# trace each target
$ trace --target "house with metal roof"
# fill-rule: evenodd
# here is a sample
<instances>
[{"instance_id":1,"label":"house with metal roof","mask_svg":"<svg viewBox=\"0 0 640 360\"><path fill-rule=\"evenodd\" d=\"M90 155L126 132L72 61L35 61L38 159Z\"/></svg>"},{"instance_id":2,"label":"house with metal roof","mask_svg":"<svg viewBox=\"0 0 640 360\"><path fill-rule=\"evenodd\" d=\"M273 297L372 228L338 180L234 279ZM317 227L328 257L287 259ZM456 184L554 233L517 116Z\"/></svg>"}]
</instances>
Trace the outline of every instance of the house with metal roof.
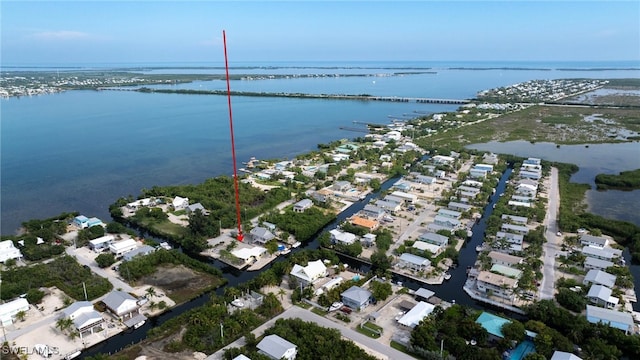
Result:
<instances>
[{"instance_id":1,"label":"house with metal roof","mask_svg":"<svg viewBox=\"0 0 640 360\"><path fill-rule=\"evenodd\" d=\"M294 204L293 207L293 211L296 212L301 213L308 209L312 207L313 203L310 199L302 199Z\"/></svg>"},{"instance_id":2,"label":"house with metal roof","mask_svg":"<svg viewBox=\"0 0 640 360\"><path fill-rule=\"evenodd\" d=\"M413 202L417 201L417 196L413 194L408 193L401 191L394 191L389 195L403 199L403 201L410 203L415 203Z\"/></svg>"},{"instance_id":3,"label":"house with metal roof","mask_svg":"<svg viewBox=\"0 0 640 360\"><path fill-rule=\"evenodd\" d=\"M275 238L275 235L265 227L258 226L258 227L253 228L250 232L251 237L252 237L254 243L257 243L264 244L269 241Z\"/></svg>"},{"instance_id":4,"label":"house with metal roof","mask_svg":"<svg viewBox=\"0 0 640 360\"><path fill-rule=\"evenodd\" d=\"M336 229L334 229L329 231L330 235L331 235L331 239L334 243L338 243L346 245L350 245L354 243L356 239L356 235L348 232L344 232L340 230Z\"/></svg>"},{"instance_id":5,"label":"house with metal roof","mask_svg":"<svg viewBox=\"0 0 640 360\"><path fill-rule=\"evenodd\" d=\"M601 237L594 236L587 234L583 234L580 238L580 242L582 245L603 248L607 246L608 244L608 239Z\"/></svg>"},{"instance_id":6,"label":"house with metal roof","mask_svg":"<svg viewBox=\"0 0 640 360\"><path fill-rule=\"evenodd\" d=\"M439 209L437 215L454 219L459 219L461 216L461 212L456 211L444 208L440 208L442 209Z\"/></svg>"},{"instance_id":7,"label":"house with metal roof","mask_svg":"<svg viewBox=\"0 0 640 360\"><path fill-rule=\"evenodd\" d=\"M414 294L417 299L422 299L427 300L431 297L435 295L435 292L432 291L425 288L419 288Z\"/></svg>"},{"instance_id":8,"label":"house with metal roof","mask_svg":"<svg viewBox=\"0 0 640 360\"><path fill-rule=\"evenodd\" d=\"M513 299L514 295L514 290L517 286L518 280L503 275L497 274L487 271L480 271L480 272L477 278L477 287L482 292L491 293L496 296L506 299Z\"/></svg>"},{"instance_id":9,"label":"house with metal roof","mask_svg":"<svg viewBox=\"0 0 640 360\"><path fill-rule=\"evenodd\" d=\"M588 270L592 269L601 270L605 270L610 267L615 265L613 262L596 258L592 257L587 257L584 262L584 267Z\"/></svg>"},{"instance_id":10,"label":"house with metal roof","mask_svg":"<svg viewBox=\"0 0 640 360\"><path fill-rule=\"evenodd\" d=\"M425 302L421 301L412 308L398 320L398 323L412 329L416 326L426 317L434 311L435 305Z\"/></svg>"},{"instance_id":11,"label":"house with metal roof","mask_svg":"<svg viewBox=\"0 0 640 360\"><path fill-rule=\"evenodd\" d=\"M619 302L619 298L611 296L612 290L606 286L600 285L592 285L587 295L588 300L592 303L601 306L608 308L614 308Z\"/></svg>"},{"instance_id":12,"label":"house with metal roof","mask_svg":"<svg viewBox=\"0 0 640 360\"><path fill-rule=\"evenodd\" d=\"M419 236L418 240L424 242L432 244L439 246L447 246L449 242L449 238L446 236L431 232L424 232Z\"/></svg>"},{"instance_id":13,"label":"house with metal roof","mask_svg":"<svg viewBox=\"0 0 640 360\"><path fill-rule=\"evenodd\" d=\"M290 273L290 275L294 277L305 287L324 277L328 276L327 269L322 260L315 261L309 261L306 266L302 266L295 263Z\"/></svg>"},{"instance_id":14,"label":"house with metal roof","mask_svg":"<svg viewBox=\"0 0 640 360\"><path fill-rule=\"evenodd\" d=\"M473 207L472 205L458 202L449 202L448 204L448 208L452 210L461 211L463 211L462 212L471 210Z\"/></svg>"},{"instance_id":15,"label":"house with metal roof","mask_svg":"<svg viewBox=\"0 0 640 360\"><path fill-rule=\"evenodd\" d=\"M341 294L341 298L344 305L352 309L359 310L365 307L369 304L371 300L372 294L371 292L358 286L353 286L342 293Z\"/></svg>"},{"instance_id":16,"label":"house with metal roof","mask_svg":"<svg viewBox=\"0 0 640 360\"><path fill-rule=\"evenodd\" d=\"M615 285L616 276L601 270L593 269L588 271L583 282L584 285L588 285L593 284L602 285L611 288Z\"/></svg>"},{"instance_id":17,"label":"house with metal roof","mask_svg":"<svg viewBox=\"0 0 640 360\"><path fill-rule=\"evenodd\" d=\"M422 271L427 269L431 264L430 260L419 256L408 253L402 253L399 258L399 265L404 268L408 268L415 271Z\"/></svg>"},{"instance_id":18,"label":"house with metal roof","mask_svg":"<svg viewBox=\"0 0 640 360\"><path fill-rule=\"evenodd\" d=\"M17 298L17 299L1 304L0 305L0 322L2 326L7 326L12 324L17 314L22 311L26 312L29 310L30 306L28 302L25 298Z\"/></svg>"},{"instance_id":19,"label":"house with metal roof","mask_svg":"<svg viewBox=\"0 0 640 360\"><path fill-rule=\"evenodd\" d=\"M571 353L555 350L550 360L583 360L583 359Z\"/></svg>"},{"instance_id":20,"label":"house with metal roof","mask_svg":"<svg viewBox=\"0 0 640 360\"><path fill-rule=\"evenodd\" d=\"M614 310L597 307L598 306L587 305L586 314L587 321L591 323L597 323L601 322L606 325L622 330L627 334L634 333L635 326L632 315L626 312L621 312Z\"/></svg>"},{"instance_id":21,"label":"house with metal roof","mask_svg":"<svg viewBox=\"0 0 640 360\"><path fill-rule=\"evenodd\" d=\"M115 242L109 245L109 249L113 254L114 256L118 257L124 255L124 254L137 248L138 244L136 240L129 238L131 239L120 240L122 241Z\"/></svg>"},{"instance_id":22,"label":"house with metal roof","mask_svg":"<svg viewBox=\"0 0 640 360\"><path fill-rule=\"evenodd\" d=\"M207 213L206 209L204 207L201 203L198 202L187 206L185 209L187 214L195 213L199 209L201 213L206 215Z\"/></svg>"},{"instance_id":23,"label":"house with metal roof","mask_svg":"<svg viewBox=\"0 0 640 360\"><path fill-rule=\"evenodd\" d=\"M451 230L456 228L460 226L461 223L460 220L454 219L439 215L436 215L433 222L434 224L442 226L447 228Z\"/></svg>"},{"instance_id":24,"label":"house with metal roof","mask_svg":"<svg viewBox=\"0 0 640 360\"><path fill-rule=\"evenodd\" d=\"M520 234L528 234L529 230L527 226L511 224L507 223L503 223L501 226L501 231L506 232Z\"/></svg>"},{"instance_id":25,"label":"house with metal roof","mask_svg":"<svg viewBox=\"0 0 640 360\"><path fill-rule=\"evenodd\" d=\"M582 254L588 257L592 257L598 259L609 261L611 261L616 258L620 258L622 255L622 250L610 248L602 248L590 246L584 246L582 249Z\"/></svg>"},{"instance_id":26,"label":"house with metal roof","mask_svg":"<svg viewBox=\"0 0 640 360\"><path fill-rule=\"evenodd\" d=\"M12 240L7 240L0 242L0 262L4 263L5 262L10 259L21 259L22 255L19 249L15 247L15 245Z\"/></svg>"},{"instance_id":27,"label":"house with metal roof","mask_svg":"<svg viewBox=\"0 0 640 360\"><path fill-rule=\"evenodd\" d=\"M63 309L61 318L68 318L72 320L76 330L77 330L81 338L85 333L93 334L95 329L99 328L104 321L104 320L101 314L95 310L92 303L88 301L78 301Z\"/></svg>"},{"instance_id":28,"label":"house with metal roof","mask_svg":"<svg viewBox=\"0 0 640 360\"><path fill-rule=\"evenodd\" d=\"M367 204L360 213L364 216L365 216L372 219L378 220L383 217L385 213L384 209L372 204Z\"/></svg>"},{"instance_id":29,"label":"house with metal roof","mask_svg":"<svg viewBox=\"0 0 640 360\"><path fill-rule=\"evenodd\" d=\"M88 244L90 249L97 252L100 251L107 249L115 240L115 236L113 235L106 235L95 239L89 240L89 244Z\"/></svg>"},{"instance_id":30,"label":"house with metal roof","mask_svg":"<svg viewBox=\"0 0 640 360\"><path fill-rule=\"evenodd\" d=\"M172 201L172 206L176 211L186 209L186 208L189 204L189 199L178 196L176 196Z\"/></svg>"},{"instance_id":31,"label":"house with metal roof","mask_svg":"<svg viewBox=\"0 0 640 360\"><path fill-rule=\"evenodd\" d=\"M139 312L139 306L137 301L134 297L127 293L119 290L112 290L103 300L107 310L116 317L124 322L129 328L140 322L147 319Z\"/></svg>"},{"instance_id":32,"label":"house with metal roof","mask_svg":"<svg viewBox=\"0 0 640 360\"><path fill-rule=\"evenodd\" d=\"M515 256L495 251L491 251L488 255L492 262L492 264L499 264L512 267L523 262L525 260L521 257Z\"/></svg>"},{"instance_id":33,"label":"house with metal roof","mask_svg":"<svg viewBox=\"0 0 640 360\"><path fill-rule=\"evenodd\" d=\"M143 245L143 246L127 252L123 254L123 260L127 261L131 261L134 258L138 256L144 256L152 253L157 249L148 245Z\"/></svg>"},{"instance_id":34,"label":"house with metal roof","mask_svg":"<svg viewBox=\"0 0 640 360\"><path fill-rule=\"evenodd\" d=\"M498 264L493 264L490 270L490 271L496 273L506 276L511 278L518 279L520 278L522 274L521 270L506 266Z\"/></svg>"},{"instance_id":35,"label":"house with metal roof","mask_svg":"<svg viewBox=\"0 0 640 360\"><path fill-rule=\"evenodd\" d=\"M429 243L422 241L415 241L412 247L419 250L424 251L422 252L427 251L431 253L435 256L439 255L443 250L444 252L444 247L442 246Z\"/></svg>"},{"instance_id":36,"label":"house with metal roof","mask_svg":"<svg viewBox=\"0 0 640 360\"><path fill-rule=\"evenodd\" d=\"M518 216L507 214L503 214L501 218L502 219L515 224L526 225L528 221L527 217Z\"/></svg>"},{"instance_id":37,"label":"house with metal roof","mask_svg":"<svg viewBox=\"0 0 640 360\"><path fill-rule=\"evenodd\" d=\"M297 353L297 347L296 345L277 335L273 334L264 337L256 346L260 353L265 355L272 359L277 360L285 359L288 360L295 360Z\"/></svg>"}]
</instances>

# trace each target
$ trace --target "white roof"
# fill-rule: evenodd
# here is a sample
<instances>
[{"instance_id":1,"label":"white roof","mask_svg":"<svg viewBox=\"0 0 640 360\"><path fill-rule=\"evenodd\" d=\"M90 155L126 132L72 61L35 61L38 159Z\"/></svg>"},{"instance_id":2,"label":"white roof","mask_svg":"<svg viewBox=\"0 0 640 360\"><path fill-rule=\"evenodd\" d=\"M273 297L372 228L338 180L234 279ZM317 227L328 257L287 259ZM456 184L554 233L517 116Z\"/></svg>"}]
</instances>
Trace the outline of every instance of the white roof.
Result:
<instances>
[{"instance_id":1,"label":"white roof","mask_svg":"<svg viewBox=\"0 0 640 360\"><path fill-rule=\"evenodd\" d=\"M266 336L257 344L257 348L275 359L280 359L284 357L288 350L296 347L296 345L286 340L279 336L274 334Z\"/></svg>"},{"instance_id":2,"label":"white roof","mask_svg":"<svg viewBox=\"0 0 640 360\"><path fill-rule=\"evenodd\" d=\"M424 288L419 288L415 293L416 296L422 297L426 299L430 298L431 296L435 295L435 292L432 291Z\"/></svg>"},{"instance_id":3,"label":"white roof","mask_svg":"<svg viewBox=\"0 0 640 360\"><path fill-rule=\"evenodd\" d=\"M550 360L581 360L583 359L571 353L559 351L554 351L554 352Z\"/></svg>"},{"instance_id":4,"label":"white roof","mask_svg":"<svg viewBox=\"0 0 640 360\"><path fill-rule=\"evenodd\" d=\"M591 269L585 277L584 282L587 283L592 283L597 284L604 285L608 287L613 287L615 284L616 276L608 273L604 271L596 269Z\"/></svg>"},{"instance_id":5,"label":"white roof","mask_svg":"<svg viewBox=\"0 0 640 360\"><path fill-rule=\"evenodd\" d=\"M634 324L632 314L625 312L621 312L614 310L601 308L596 306L587 305L586 316L588 321L592 323L596 323L601 321L606 324L613 327L626 331L633 329Z\"/></svg>"},{"instance_id":6,"label":"white roof","mask_svg":"<svg viewBox=\"0 0 640 360\"><path fill-rule=\"evenodd\" d=\"M18 311L25 310L25 311L29 309L29 305L28 301L24 298L19 298L14 300L0 305L0 317L3 317L8 314L11 315L18 312Z\"/></svg>"},{"instance_id":7,"label":"white roof","mask_svg":"<svg viewBox=\"0 0 640 360\"><path fill-rule=\"evenodd\" d=\"M597 285L592 285L587 295L590 298L597 298L601 300L608 301L611 296L612 292L613 291L609 288L605 286L595 284Z\"/></svg>"},{"instance_id":8,"label":"white roof","mask_svg":"<svg viewBox=\"0 0 640 360\"><path fill-rule=\"evenodd\" d=\"M127 293L122 291L116 290L112 290L103 300L105 305L119 315L132 311L138 308L137 300Z\"/></svg>"},{"instance_id":9,"label":"white roof","mask_svg":"<svg viewBox=\"0 0 640 360\"><path fill-rule=\"evenodd\" d=\"M355 242L356 236L357 235L347 232L343 232L337 229L332 229L330 233L336 241L343 242L341 243L351 244Z\"/></svg>"},{"instance_id":10,"label":"white roof","mask_svg":"<svg viewBox=\"0 0 640 360\"><path fill-rule=\"evenodd\" d=\"M255 246L251 248L245 248L239 249L232 251L232 255L236 256L236 257L246 261L251 258L254 257L259 257L264 253L268 250L267 249L262 247L256 246Z\"/></svg>"},{"instance_id":11,"label":"white roof","mask_svg":"<svg viewBox=\"0 0 640 360\"><path fill-rule=\"evenodd\" d=\"M127 239L117 242L116 242L110 245L110 249L114 250L112 251L117 251L125 249L132 247L137 246L137 244L136 240L132 239Z\"/></svg>"},{"instance_id":12,"label":"white roof","mask_svg":"<svg viewBox=\"0 0 640 360\"><path fill-rule=\"evenodd\" d=\"M408 253L402 253L399 259L402 261L410 263L421 266L429 266L430 264L430 260L426 259L426 258L415 255Z\"/></svg>"},{"instance_id":13,"label":"white roof","mask_svg":"<svg viewBox=\"0 0 640 360\"><path fill-rule=\"evenodd\" d=\"M435 254L436 253L441 249L441 245L437 245L429 243L422 241L418 241L414 242L413 247L422 251L428 251Z\"/></svg>"},{"instance_id":14,"label":"white roof","mask_svg":"<svg viewBox=\"0 0 640 360\"><path fill-rule=\"evenodd\" d=\"M98 245L107 242L112 241L116 238L112 235L107 235L88 241L93 245Z\"/></svg>"},{"instance_id":15,"label":"white roof","mask_svg":"<svg viewBox=\"0 0 640 360\"><path fill-rule=\"evenodd\" d=\"M305 267L295 264L290 274L295 276L306 281L307 282L311 282L326 274L327 269L321 259L316 261L310 261Z\"/></svg>"},{"instance_id":16,"label":"white roof","mask_svg":"<svg viewBox=\"0 0 640 360\"><path fill-rule=\"evenodd\" d=\"M398 321L400 324L413 328L417 325L427 316L435 309L435 305L421 301L417 304Z\"/></svg>"}]
</instances>

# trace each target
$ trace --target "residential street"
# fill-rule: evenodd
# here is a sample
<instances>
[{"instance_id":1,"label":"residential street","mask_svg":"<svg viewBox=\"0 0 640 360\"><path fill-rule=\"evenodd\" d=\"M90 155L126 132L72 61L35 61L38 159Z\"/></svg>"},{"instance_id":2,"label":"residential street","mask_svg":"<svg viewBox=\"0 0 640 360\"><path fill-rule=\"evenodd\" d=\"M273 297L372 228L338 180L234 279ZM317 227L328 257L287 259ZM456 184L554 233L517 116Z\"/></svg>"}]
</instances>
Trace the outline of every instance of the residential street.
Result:
<instances>
[{"instance_id":1,"label":"residential street","mask_svg":"<svg viewBox=\"0 0 640 360\"><path fill-rule=\"evenodd\" d=\"M552 167L550 172L549 181L546 185L548 196L548 209L543 224L546 229L545 236L547 241L543 246L543 277L540 289L539 300L549 299L553 299L555 291L555 262L556 256L560 250L562 242L562 236L557 236L558 228L558 223L557 219L559 208L560 197L558 185L558 168Z\"/></svg>"}]
</instances>

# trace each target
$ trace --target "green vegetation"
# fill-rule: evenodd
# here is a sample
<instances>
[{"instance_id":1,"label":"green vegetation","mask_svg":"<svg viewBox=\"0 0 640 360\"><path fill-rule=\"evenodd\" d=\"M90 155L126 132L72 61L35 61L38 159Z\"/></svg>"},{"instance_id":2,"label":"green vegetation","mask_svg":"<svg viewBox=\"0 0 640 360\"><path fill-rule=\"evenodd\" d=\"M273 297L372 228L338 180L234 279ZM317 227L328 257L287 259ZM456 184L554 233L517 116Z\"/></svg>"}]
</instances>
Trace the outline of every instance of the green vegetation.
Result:
<instances>
[{"instance_id":1,"label":"green vegetation","mask_svg":"<svg viewBox=\"0 0 640 360\"><path fill-rule=\"evenodd\" d=\"M296 359L301 360L315 360L321 358L325 359L366 360L374 360L375 358L367 353L351 341L343 340L339 330L333 329L325 328L311 322L306 322L300 319L278 319L273 326L265 331L265 336L275 334L295 344L298 350ZM249 342L242 348L230 349L225 351L224 359L228 360L232 359L240 354L247 356L252 359L262 359L255 346L260 341L256 340Z\"/></svg>"},{"instance_id":2,"label":"green vegetation","mask_svg":"<svg viewBox=\"0 0 640 360\"><path fill-rule=\"evenodd\" d=\"M283 212L272 211L265 215L264 220L275 224L278 228L291 234L299 241L304 241L308 240L321 229L335 218L335 214L317 207L312 207L301 213L295 212L289 207Z\"/></svg>"},{"instance_id":3,"label":"green vegetation","mask_svg":"<svg viewBox=\"0 0 640 360\"><path fill-rule=\"evenodd\" d=\"M57 255L64 253L65 249L63 242L59 236L66 233L67 225L79 213L63 213L57 216L42 220L38 219L34 219L21 223L25 233L18 235L1 236L1 241L10 240L14 241L14 246L19 247L24 259L32 261L36 261L50 258ZM23 241L25 246L19 245L19 241ZM39 238L43 243L37 244Z\"/></svg>"},{"instance_id":4,"label":"green vegetation","mask_svg":"<svg viewBox=\"0 0 640 360\"><path fill-rule=\"evenodd\" d=\"M116 262L115 256L111 253L110 252L108 253L103 253L97 256L95 259L96 262L100 268L106 268L110 266Z\"/></svg>"},{"instance_id":5,"label":"green vegetation","mask_svg":"<svg viewBox=\"0 0 640 360\"><path fill-rule=\"evenodd\" d=\"M28 267L20 267L7 270L3 272L1 300L7 300L12 299L32 289L55 286L68 295L77 300L84 300L83 283L86 288L87 296L89 300L94 299L105 294L112 289L111 283L106 279L94 274L88 269L80 265L73 257L67 256L62 256L46 264L38 264Z\"/></svg>"},{"instance_id":6,"label":"green vegetation","mask_svg":"<svg viewBox=\"0 0 640 360\"><path fill-rule=\"evenodd\" d=\"M614 189L631 190L636 189L640 189L640 169L636 169L636 170L619 172L619 175L600 174L596 175L595 180L598 190Z\"/></svg>"},{"instance_id":7,"label":"green vegetation","mask_svg":"<svg viewBox=\"0 0 640 360\"><path fill-rule=\"evenodd\" d=\"M213 275L222 279L222 274L220 270L216 268L194 259L176 250L168 250L160 249L152 253L144 256L139 256L134 258L130 261L123 262L119 267L118 271L123 278L128 281L136 281L143 277L154 273L159 265L165 264L184 265L194 270Z\"/></svg>"}]
</instances>

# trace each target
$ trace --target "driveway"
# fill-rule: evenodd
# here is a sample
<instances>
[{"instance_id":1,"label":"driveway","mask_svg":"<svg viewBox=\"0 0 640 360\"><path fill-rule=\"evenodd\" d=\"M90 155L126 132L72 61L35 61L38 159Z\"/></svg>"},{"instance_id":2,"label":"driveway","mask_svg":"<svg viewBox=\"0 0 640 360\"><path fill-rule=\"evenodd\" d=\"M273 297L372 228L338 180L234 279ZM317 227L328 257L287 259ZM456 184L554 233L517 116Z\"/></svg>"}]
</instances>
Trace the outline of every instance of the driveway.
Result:
<instances>
[{"instance_id":1,"label":"driveway","mask_svg":"<svg viewBox=\"0 0 640 360\"><path fill-rule=\"evenodd\" d=\"M547 185L548 195L548 207L543 224L546 229L545 236L546 242L543 246L543 277L539 297L541 300L548 299L553 299L555 292L555 259L560 250L562 242L562 237L556 235L559 230L557 218L559 209L560 197L558 185L558 168L552 167L550 172L549 181Z\"/></svg>"}]
</instances>

